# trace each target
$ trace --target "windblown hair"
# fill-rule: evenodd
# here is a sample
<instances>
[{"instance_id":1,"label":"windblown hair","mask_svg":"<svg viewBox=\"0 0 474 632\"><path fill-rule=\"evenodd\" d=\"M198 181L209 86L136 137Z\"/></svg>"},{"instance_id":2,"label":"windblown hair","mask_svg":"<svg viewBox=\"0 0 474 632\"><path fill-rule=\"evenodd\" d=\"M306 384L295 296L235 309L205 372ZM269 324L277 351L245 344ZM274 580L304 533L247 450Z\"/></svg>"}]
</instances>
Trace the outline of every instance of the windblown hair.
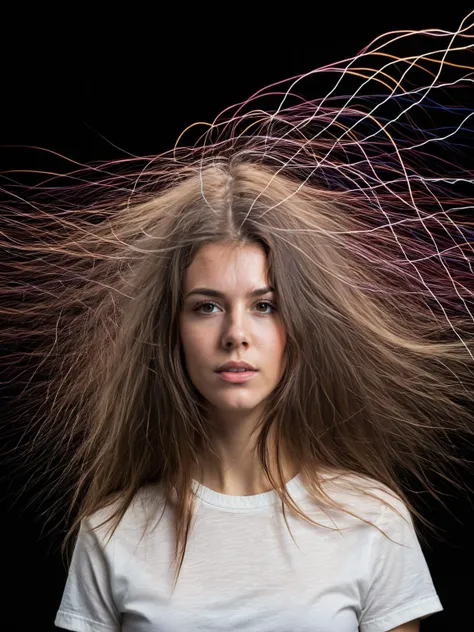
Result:
<instances>
[{"instance_id":1,"label":"windblown hair","mask_svg":"<svg viewBox=\"0 0 474 632\"><path fill-rule=\"evenodd\" d=\"M401 59L393 57L370 76L386 94L351 97L338 107L334 97L280 107L271 114L256 109L215 122L199 146L178 149L153 159L142 169L113 174L113 165L95 166L87 190L35 187L24 202L16 193L3 212L0 240L10 258L3 265L1 313L5 319L1 341L11 346L9 371L17 385L26 370L32 375L17 398L15 432L23 421L28 440L11 450L11 464L42 482L39 494L46 500L59 491L60 498L46 509L50 520L68 502L67 520L73 518L61 551L68 551L82 519L105 507L115 507L109 518L112 534L140 489L155 484L176 518L176 581L184 558L194 507L192 470L214 455L205 415L206 403L187 375L179 334L183 276L199 249L207 243L257 243L266 250L270 283L276 287L278 310L287 332L286 369L270 398L259 426L257 452L268 478L288 510L313 523L287 493L280 465L275 479L267 463L267 436L274 426L278 459L283 445L295 462L314 501L350 512L327 495L318 474L325 469L362 476L387 486L425 526L433 527L409 499L409 480L442 502L427 474L438 475L462 490L465 480L451 469L467 463L455 455L452 440L473 439L473 376L472 274L466 225L455 213L473 203L471 174L464 168L427 154L431 132L413 126L414 104L421 110L420 89L406 89L400 77L415 67L429 75L431 92L448 81L440 72L462 67L446 60L449 47L439 50ZM354 77L362 72L355 62L364 56L363 69L381 59L374 45L342 68L336 64L325 69ZM393 112L391 133L386 133L387 109L376 110L390 95ZM29 382L42 371L45 378L33 389ZM462 176L467 194L451 184ZM454 37L444 31L432 31L438 39ZM218 130L221 135L209 145L210 134ZM17 348L21 341L35 349ZM434 102L424 94L426 108ZM69 175L84 181L82 172ZM54 485L48 482L59 468ZM401 130L397 145L394 129ZM451 114L462 116L459 106Z\"/></svg>"}]
</instances>

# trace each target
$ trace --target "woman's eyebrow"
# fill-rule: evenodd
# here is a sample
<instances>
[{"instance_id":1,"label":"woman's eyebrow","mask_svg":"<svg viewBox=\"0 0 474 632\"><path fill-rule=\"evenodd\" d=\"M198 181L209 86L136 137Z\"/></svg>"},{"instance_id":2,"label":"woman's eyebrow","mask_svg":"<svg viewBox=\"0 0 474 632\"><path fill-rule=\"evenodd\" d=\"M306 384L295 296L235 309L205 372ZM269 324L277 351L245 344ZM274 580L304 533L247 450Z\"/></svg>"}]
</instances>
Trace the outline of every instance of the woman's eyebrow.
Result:
<instances>
[{"instance_id":1,"label":"woman's eyebrow","mask_svg":"<svg viewBox=\"0 0 474 632\"><path fill-rule=\"evenodd\" d=\"M220 298L225 298L225 293L209 288L200 287L192 290L185 296L185 299L192 295L197 294L215 297ZM251 291L247 293L246 297L254 297L263 295L271 292L275 292L275 288L271 286L266 286Z\"/></svg>"}]
</instances>

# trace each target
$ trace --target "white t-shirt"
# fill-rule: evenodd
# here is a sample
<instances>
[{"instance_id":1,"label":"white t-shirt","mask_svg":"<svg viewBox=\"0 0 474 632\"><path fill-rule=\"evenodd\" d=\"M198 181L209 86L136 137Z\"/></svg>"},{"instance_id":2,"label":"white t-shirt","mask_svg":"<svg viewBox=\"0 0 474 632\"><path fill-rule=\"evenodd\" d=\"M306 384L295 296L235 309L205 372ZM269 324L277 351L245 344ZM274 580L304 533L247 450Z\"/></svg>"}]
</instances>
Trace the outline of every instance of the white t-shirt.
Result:
<instances>
[{"instance_id":1,"label":"white t-shirt","mask_svg":"<svg viewBox=\"0 0 474 632\"><path fill-rule=\"evenodd\" d=\"M443 609L436 592L407 508L398 497L394 499L385 487L354 475L345 475L339 478L325 474L325 491L356 514L377 524L395 543L368 524L329 507L320 508L309 497L299 475L287 483L288 492L310 518L325 525L342 529L338 531L312 525L286 511L294 542L285 524L278 495L273 491L251 496L234 496L221 494L194 481L193 489L197 497L193 524L177 586L172 597L174 540L173 522L169 511L160 510L153 520L153 528L140 540L150 494L159 494L158 486L147 486L137 495L110 541L104 546L111 522L88 534L85 529L101 524L108 514L103 509L82 522L60 606L55 619L55 626L80 632L384 632L416 618L424 618ZM352 480L360 483L377 495L377 499L342 488L341 482ZM383 508L382 498L386 499L408 519L408 524L389 508Z\"/></svg>"}]
</instances>

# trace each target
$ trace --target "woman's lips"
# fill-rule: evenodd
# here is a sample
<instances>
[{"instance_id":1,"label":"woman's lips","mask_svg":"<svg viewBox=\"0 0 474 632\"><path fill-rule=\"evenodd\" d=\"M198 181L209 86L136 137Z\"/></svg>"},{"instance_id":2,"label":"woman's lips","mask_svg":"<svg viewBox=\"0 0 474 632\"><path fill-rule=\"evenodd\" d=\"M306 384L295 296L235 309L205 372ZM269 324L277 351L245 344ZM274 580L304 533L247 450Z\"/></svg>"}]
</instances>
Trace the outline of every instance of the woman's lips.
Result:
<instances>
[{"instance_id":1,"label":"woman's lips","mask_svg":"<svg viewBox=\"0 0 474 632\"><path fill-rule=\"evenodd\" d=\"M232 383L240 383L245 382L252 378L256 375L257 371L255 370L248 370L244 371L234 372L228 371L221 371L217 372L218 376L225 381Z\"/></svg>"}]
</instances>

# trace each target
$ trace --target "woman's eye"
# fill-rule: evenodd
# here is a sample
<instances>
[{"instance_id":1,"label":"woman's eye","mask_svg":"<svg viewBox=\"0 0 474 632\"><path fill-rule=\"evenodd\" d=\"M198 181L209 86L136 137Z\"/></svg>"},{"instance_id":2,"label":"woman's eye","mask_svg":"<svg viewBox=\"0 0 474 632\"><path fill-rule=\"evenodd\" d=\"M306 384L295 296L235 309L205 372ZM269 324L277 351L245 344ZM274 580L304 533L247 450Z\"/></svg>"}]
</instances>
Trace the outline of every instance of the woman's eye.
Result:
<instances>
[{"instance_id":1,"label":"woman's eye","mask_svg":"<svg viewBox=\"0 0 474 632\"><path fill-rule=\"evenodd\" d=\"M273 303L264 301L262 302L260 302L256 305L260 306L269 307L271 308L271 311L266 313L270 313L274 311L275 311L275 307Z\"/></svg>"},{"instance_id":2,"label":"woman's eye","mask_svg":"<svg viewBox=\"0 0 474 632\"><path fill-rule=\"evenodd\" d=\"M206 303L202 303L197 307L197 311L198 311L202 310L200 309L207 306L215 307L217 306L213 303L207 302ZM205 311L203 312L208 314L213 312L208 311Z\"/></svg>"},{"instance_id":3,"label":"woman's eye","mask_svg":"<svg viewBox=\"0 0 474 632\"><path fill-rule=\"evenodd\" d=\"M211 308L218 307L215 303L211 302L204 302L200 304L194 309L199 313L208 314L214 313ZM263 306L263 309L257 309L262 313L269 314L276 310L275 306L272 302L268 301L260 301L255 305L259 308ZM269 311L264 311L268 308L272 309Z\"/></svg>"}]
</instances>

